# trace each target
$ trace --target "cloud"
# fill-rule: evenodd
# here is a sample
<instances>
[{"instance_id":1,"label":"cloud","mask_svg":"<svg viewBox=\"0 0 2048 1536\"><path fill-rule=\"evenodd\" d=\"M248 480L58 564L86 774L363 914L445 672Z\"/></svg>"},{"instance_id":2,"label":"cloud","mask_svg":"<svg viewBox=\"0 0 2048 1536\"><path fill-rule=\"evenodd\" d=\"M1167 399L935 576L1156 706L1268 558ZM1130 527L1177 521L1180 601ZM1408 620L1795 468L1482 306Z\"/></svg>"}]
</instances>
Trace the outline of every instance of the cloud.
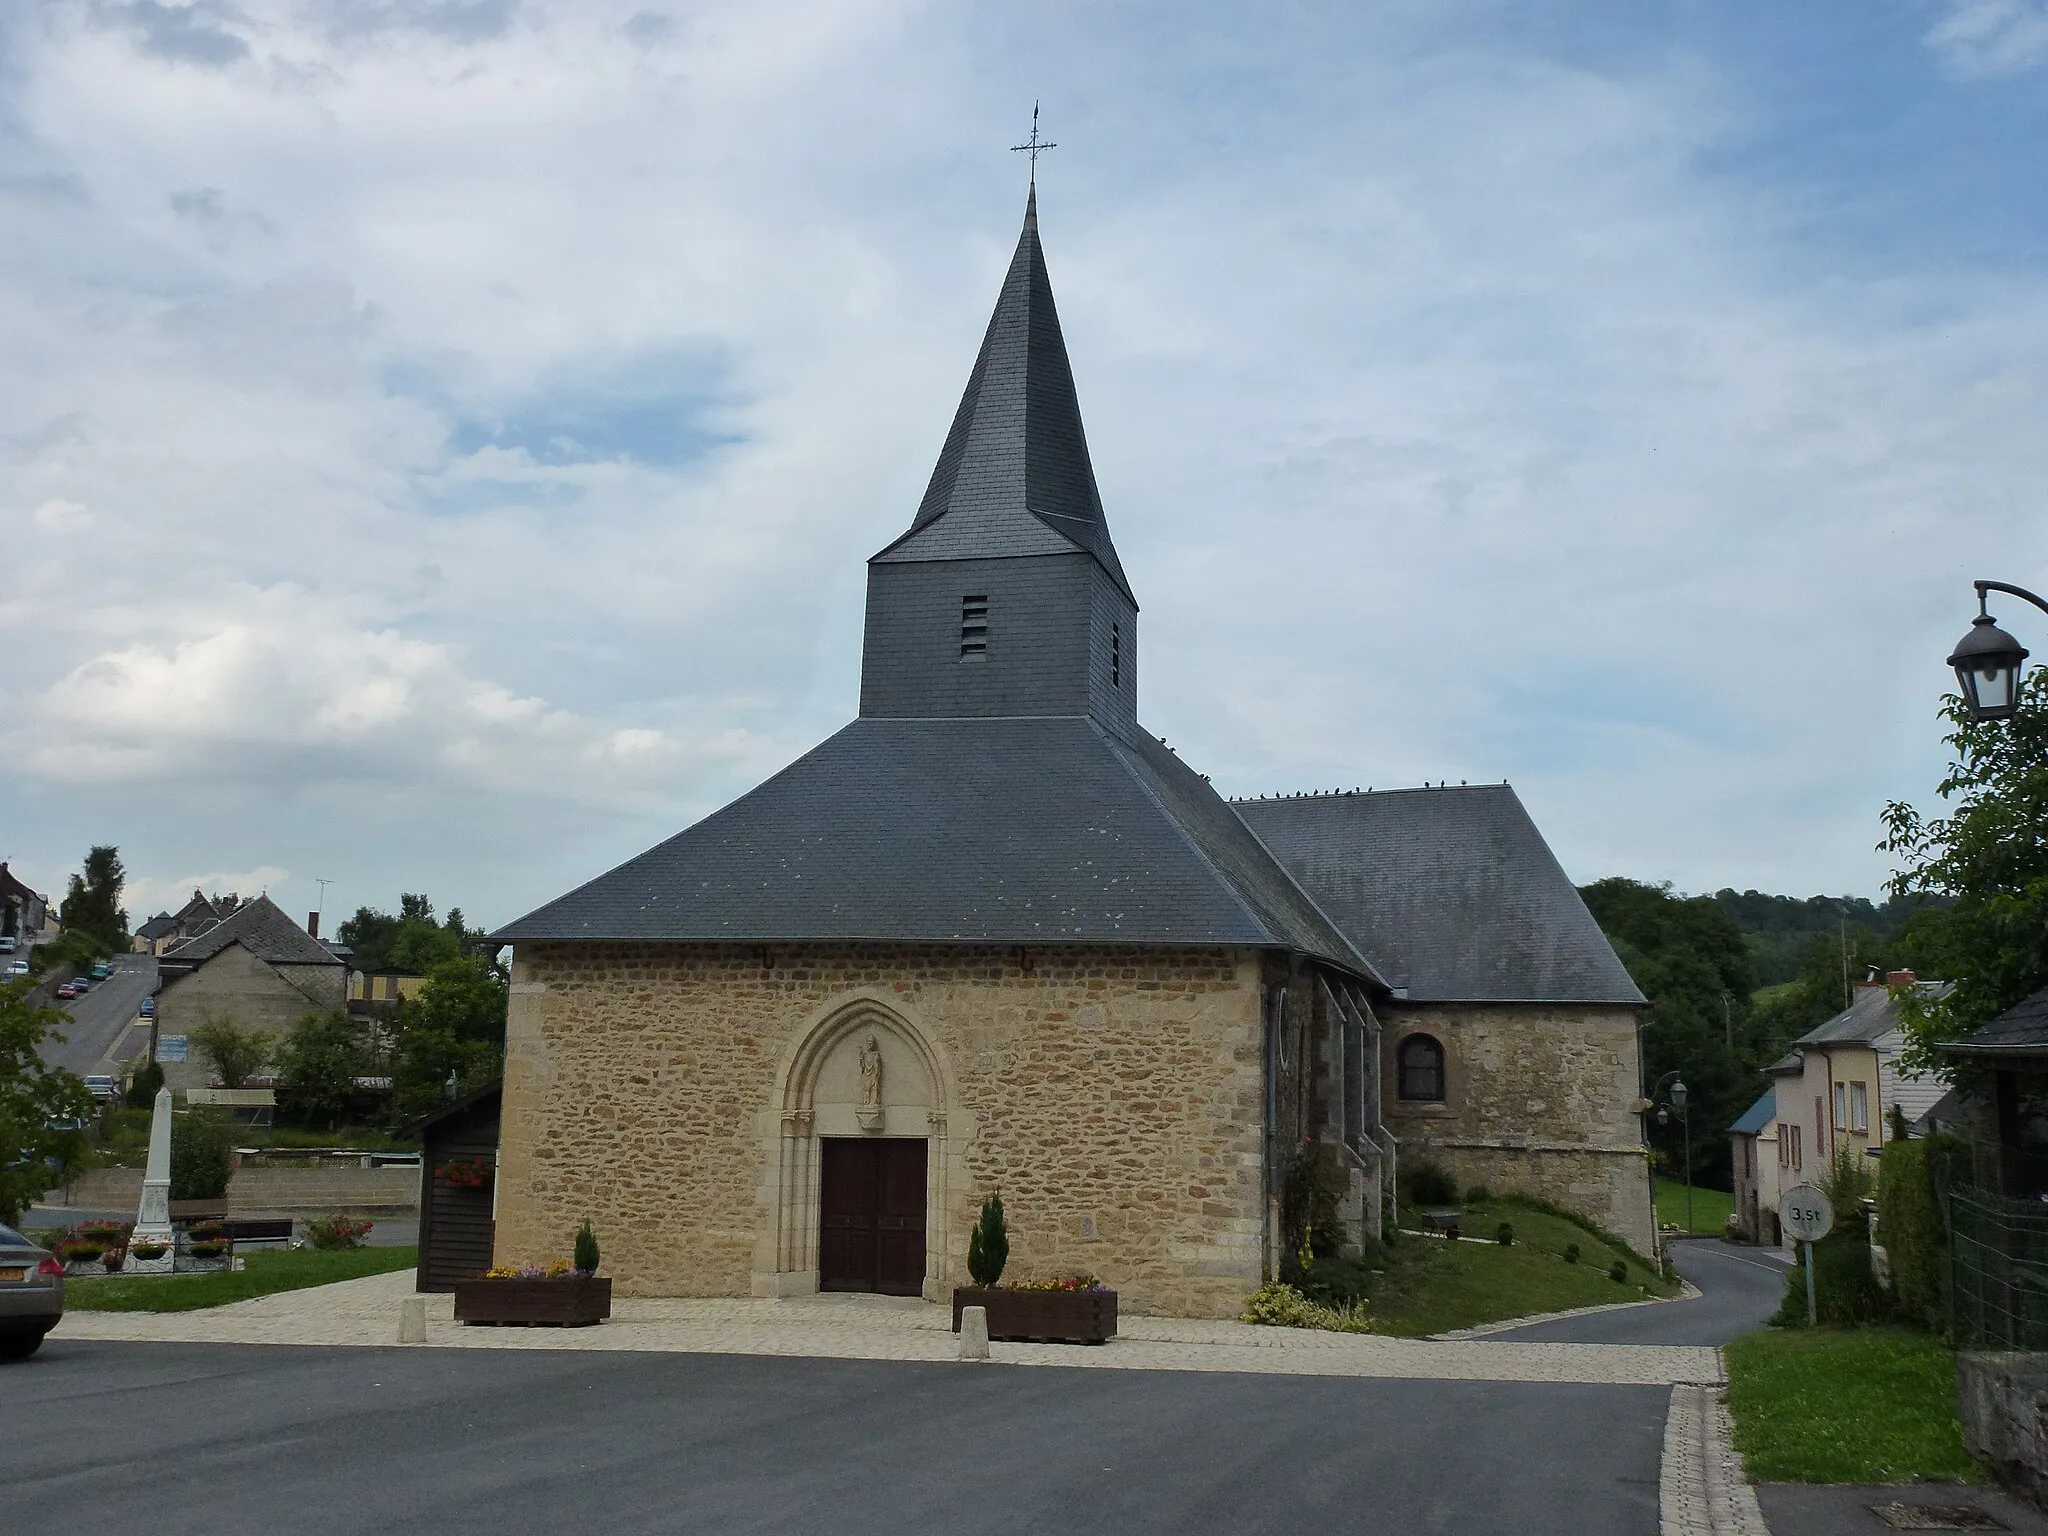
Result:
<instances>
[{"instance_id":1,"label":"cloud","mask_svg":"<svg viewBox=\"0 0 2048 1536\"><path fill-rule=\"evenodd\" d=\"M1955 73L1967 77L2002 76L2024 72L2048 62L2048 5L2041 0L1951 0L1946 15L1927 31L1926 42Z\"/></svg>"},{"instance_id":2,"label":"cloud","mask_svg":"<svg viewBox=\"0 0 2048 1536\"><path fill-rule=\"evenodd\" d=\"M154 0L127 0L118 4L100 3L96 12L102 24L121 27L133 35L145 52L163 59L218 68L243 60L250 52L248 43L224 25L238 14L230 7L194 0L181 4L164 4Z\"/></svg>"},{"instance_id":3,"label":"cloud","mask_svg":"<svg viewBox=\"0 0 2048 1536\"><path fill-rule=\"evenodd\" d=\"M129 914L131 930L158 912L178 912L196 890L209 896L233 894L248 898L281 887L293 879L292 871L278 866L266 865L238 871L213 870L167 877L130 876L124 885L123 905Z\"/></svg>"}]
</instances>

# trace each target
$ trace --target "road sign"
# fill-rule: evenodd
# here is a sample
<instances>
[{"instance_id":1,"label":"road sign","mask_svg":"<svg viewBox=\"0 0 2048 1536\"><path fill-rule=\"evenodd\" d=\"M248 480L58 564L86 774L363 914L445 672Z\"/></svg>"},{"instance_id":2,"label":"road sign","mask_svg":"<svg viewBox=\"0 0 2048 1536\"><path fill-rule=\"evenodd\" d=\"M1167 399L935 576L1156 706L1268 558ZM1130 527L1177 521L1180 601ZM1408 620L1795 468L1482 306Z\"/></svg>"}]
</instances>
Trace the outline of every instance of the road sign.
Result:
<instances>
[{"instance_id":1,"label":"road sign","mask_svg":"<svg viewBox=\"0 0 2048 1536\"><path fill-rule=\"evenodd\" d=\"M1786 1190L1780 1197L1779 1214L1782 1227L1788 1234L1801 1241L1813 1242L1825 1237L1832 1228L1833 1214L1831 1204L1823 1192L1813 1185L1803 1183Z\"/></svg>"}]
</instances>

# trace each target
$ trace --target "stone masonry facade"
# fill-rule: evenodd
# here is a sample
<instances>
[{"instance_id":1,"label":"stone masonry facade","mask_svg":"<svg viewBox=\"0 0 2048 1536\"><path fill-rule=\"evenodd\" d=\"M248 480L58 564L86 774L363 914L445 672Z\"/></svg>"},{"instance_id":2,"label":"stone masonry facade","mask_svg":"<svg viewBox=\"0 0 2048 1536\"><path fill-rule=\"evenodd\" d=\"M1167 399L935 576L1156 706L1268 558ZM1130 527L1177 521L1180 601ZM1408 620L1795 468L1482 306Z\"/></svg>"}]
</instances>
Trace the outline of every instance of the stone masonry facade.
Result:
<instances>
[{"instance_id":1,"label":"stone masonry facade","mask_svg":"<svg viewBox=\"0 0 2048 1536\"><path fill-rule=\"evenodd\" d=\"M966 1282L966 1241L985 1193L1001 1190L1012 1240L1007 1279L1088 1270L1116 1288L1133 1312L1232 1317L1261 1279L1262 959L1257 950L853 944L720 945L536 942L518 946L509 1015L495 1253L500 1264L564 1254L581 1219L593 1219L611 1276L624 1296L788 1294L815 1284L815 1143L822 1136L862 1133L848 1104L853 1040L880 1037L888 1083L887 1134L929 1137L926 1295Z\"/></svg>"},{"instance_id":2,"label":"stone masonry facade","mask_svg":"<svg viewBox=\"0 0 2048 1536\"><path fill-rule=\"evenodd\" d=\"M1586 1214L1645 1255L1652 1252L1655 1240L1645 1148L1632 1106L1641 1097L1635 1013L1632 1008L1528 1004L1417 1005L1382 1003L1385 1124L1400 1141L1402 1163L1425 1158L1439 1162L1462 1185L1531 1195ZM1441 1104L1406 1102L1398 1096L1397 1053L1401 1040L1417 1032L1433 1036L1445 1048L1445 1098Z\"/></svg>"},{"instance_id":3,"label":"stone masonry facade","mask_svg":"<svg viewBox=\"0 0 2048 1536\"><path fill-rule=\"evenodd\" d=\"M157 1035L187 1035L211 1019L228 1019L244 1027L272 1032L280 1038L305 1016L340 1009L345 1001L346 973L344 966L274 966L233 943L188 973L166 982L157 998ZM186 1063L165 1064L166 1081L176 1091L204 1085L209 1067L194 1050Z\"/></svg>"}]
</instances>

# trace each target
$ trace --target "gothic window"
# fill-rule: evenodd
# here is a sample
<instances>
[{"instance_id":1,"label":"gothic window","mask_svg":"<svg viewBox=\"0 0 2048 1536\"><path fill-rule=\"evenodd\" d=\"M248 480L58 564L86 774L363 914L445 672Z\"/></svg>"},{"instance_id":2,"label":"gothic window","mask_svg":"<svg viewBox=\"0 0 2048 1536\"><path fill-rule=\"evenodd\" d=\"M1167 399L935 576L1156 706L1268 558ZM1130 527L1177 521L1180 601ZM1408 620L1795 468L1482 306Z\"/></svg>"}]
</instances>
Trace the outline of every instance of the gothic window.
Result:
<instances>
[{"instance_id":1,"label":"gothic window","mask_svg":"<svg viewBox=\"0 0 2048 1536\"><path fill-rule=\"evenodd\" d=\"M1445 1098L1445 1055L1441 1043L1427 1034L1414 1034L1403 1039L1397 1049L1397 1092L1402 1101L1443 1102Z\"/></svg>"},{"instance_id":2,"label":"gothic window","mask_svg":"<svg viewBox=\"0 0 2048 1536\"><path fill-rule=\"evenodd\" d=\"M961 605L960 640L960 659L964 660L986 660L989 629L989 601L986 594L962 596Z\"/></svg>"}]
</instances>

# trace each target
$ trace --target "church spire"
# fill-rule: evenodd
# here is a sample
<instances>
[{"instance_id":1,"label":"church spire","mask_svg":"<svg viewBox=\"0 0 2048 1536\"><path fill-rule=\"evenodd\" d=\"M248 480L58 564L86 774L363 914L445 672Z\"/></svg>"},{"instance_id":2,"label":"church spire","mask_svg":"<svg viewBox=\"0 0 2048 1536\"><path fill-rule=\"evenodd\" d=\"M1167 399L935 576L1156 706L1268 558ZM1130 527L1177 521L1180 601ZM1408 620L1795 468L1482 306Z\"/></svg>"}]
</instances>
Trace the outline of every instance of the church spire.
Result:
<instances>
[{"instance_id":1,"label":"church spire","mask_svg":"<svg viewBox=\"0 0 2048 1536\"><path fill-rule=\"evenodd\" d=\"M1034 183L1028 196L1022 231L983 341L926 492L907 535L874 558L882 562L977 558L1083 551L1093 556L1128 598L1131 593L1106 524L1039 235Z\"/></svg>"}]
</instances>

